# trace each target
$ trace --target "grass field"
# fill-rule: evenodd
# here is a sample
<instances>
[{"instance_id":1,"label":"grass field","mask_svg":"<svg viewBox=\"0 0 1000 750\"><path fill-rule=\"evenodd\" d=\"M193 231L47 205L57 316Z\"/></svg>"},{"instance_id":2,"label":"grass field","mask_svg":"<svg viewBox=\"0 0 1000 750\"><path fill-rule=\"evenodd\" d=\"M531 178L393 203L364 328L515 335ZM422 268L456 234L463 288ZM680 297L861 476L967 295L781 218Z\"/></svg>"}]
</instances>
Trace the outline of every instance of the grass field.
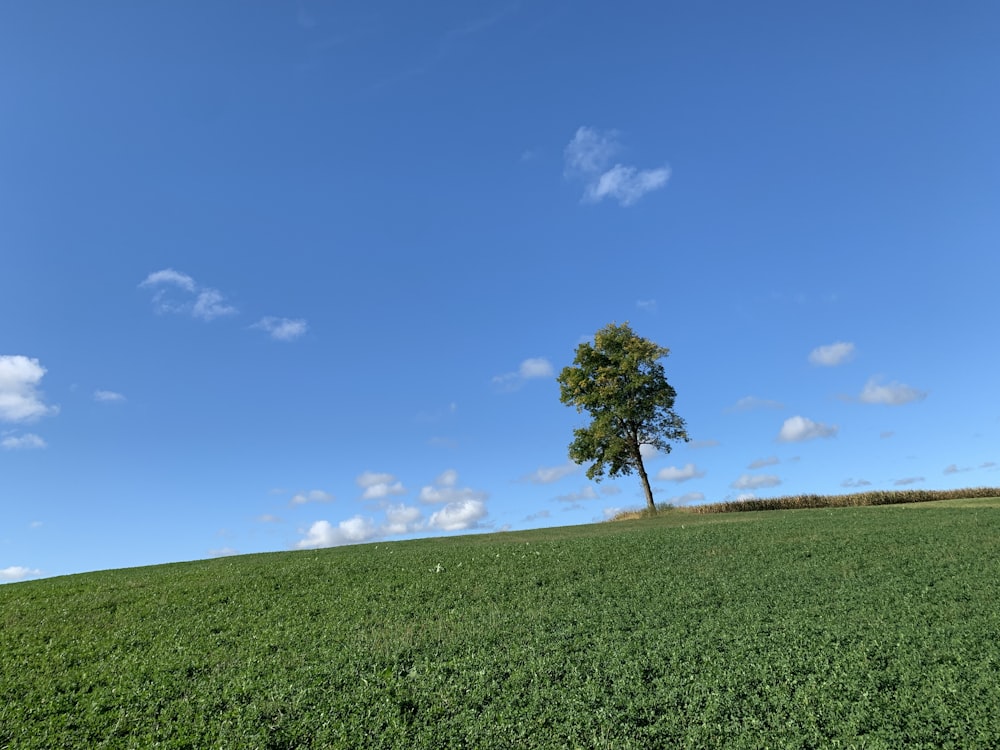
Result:
<instances>
[{"instance_id":1,"label":"grass field","mask_svg":"<svg viewBox=\"0 0 1000 750\"><path fill-rule=\"evenodd\" d=\"M71 576L0 586L0 748L574 748L727 747L990 748L1000 746L1000 499L976 499L889 506L697 515L674 510L653 519L588 526L260 555Z\"/></svg>"}]
</instances>

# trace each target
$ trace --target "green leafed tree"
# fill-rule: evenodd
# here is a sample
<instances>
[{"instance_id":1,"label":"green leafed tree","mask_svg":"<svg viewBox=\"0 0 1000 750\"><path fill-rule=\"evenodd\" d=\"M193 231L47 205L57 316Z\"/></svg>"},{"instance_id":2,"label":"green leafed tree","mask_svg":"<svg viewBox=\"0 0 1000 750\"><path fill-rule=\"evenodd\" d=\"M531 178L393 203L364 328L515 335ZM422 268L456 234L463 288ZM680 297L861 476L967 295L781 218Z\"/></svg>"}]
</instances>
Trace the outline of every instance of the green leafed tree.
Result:
<instances>
[{"instance_id":1,"label":"green leafed tree","mask_svg":"<svg viewBox=\"0 0 1000 750\"><path fill-rule=\"evenodd\" d=\"M574 430L574 440L569 446L569 457L578 464L591 463L587 471L588 478L598 482L606 475L612 477L638 472L650 512L655 514L656 508L641 452L642 445L653 446L666 453L670 451L672 441L689 441L684 422L674 411L675 389L669 384L660 360L669 355L669 350L635 334L627 323L620 325L612 323L596 332L593 342L578 345L573 365L565 367L558 377L561 402L591 415L590 425Z\"/></svg>"}]
</instances>

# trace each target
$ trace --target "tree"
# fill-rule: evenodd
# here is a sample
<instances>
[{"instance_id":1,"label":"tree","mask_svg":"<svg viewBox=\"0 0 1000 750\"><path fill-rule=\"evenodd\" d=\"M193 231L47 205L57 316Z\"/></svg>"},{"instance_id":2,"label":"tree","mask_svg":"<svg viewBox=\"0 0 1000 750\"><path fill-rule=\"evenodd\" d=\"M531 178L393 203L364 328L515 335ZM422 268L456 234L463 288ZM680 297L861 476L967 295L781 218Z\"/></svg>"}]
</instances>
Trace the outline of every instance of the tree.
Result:
<instances>
[{"instance_id":1,"label":"tree","mask_svg":"<svg viewBox=\"0 0 1000 750\"><path fill-rule=\"evenodd\" d=\"M669 350L635 334L626 321L624 325L610 324L595 333L593 344L584 343L577 347L574 364L563 369L557 379L560 385L560 400L580 412L587 411L592 419L589 425L574 430L574 440L569 446L569 456L577 464L593 462L587 471L588 478L598 482L606 475L613 477L637 472L642 482L649 511L655 515L656 510L641 451L643 445L652 446L666 453L671 451L671 441L689 441L684 422L673 410L676 392L668 382L660 360L669 354Z\"/></svg>"}]
</instances>

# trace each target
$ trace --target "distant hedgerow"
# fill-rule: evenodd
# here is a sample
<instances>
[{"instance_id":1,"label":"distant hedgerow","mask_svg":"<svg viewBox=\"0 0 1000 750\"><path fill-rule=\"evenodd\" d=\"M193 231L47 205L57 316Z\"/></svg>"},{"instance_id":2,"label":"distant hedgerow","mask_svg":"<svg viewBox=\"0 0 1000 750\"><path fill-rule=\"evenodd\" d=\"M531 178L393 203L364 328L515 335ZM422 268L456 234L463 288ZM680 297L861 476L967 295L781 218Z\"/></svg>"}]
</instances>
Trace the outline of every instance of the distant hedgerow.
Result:
<instances>
[{"instance_id":1,"label":"distant hedgerow","mask_svg":"<svg viewBox=\"0 0 1000 750\"><path fill-rule=\"evenodd\" d=\"M873 491L840 495L824 495L808 494L762 499L749 499L692 506L686 509L694 513L720 513L811 508L871 506L963 499L1000 497L1000 487L978 487L953 490L925 490Z\"/></svg>"}]
</instances>

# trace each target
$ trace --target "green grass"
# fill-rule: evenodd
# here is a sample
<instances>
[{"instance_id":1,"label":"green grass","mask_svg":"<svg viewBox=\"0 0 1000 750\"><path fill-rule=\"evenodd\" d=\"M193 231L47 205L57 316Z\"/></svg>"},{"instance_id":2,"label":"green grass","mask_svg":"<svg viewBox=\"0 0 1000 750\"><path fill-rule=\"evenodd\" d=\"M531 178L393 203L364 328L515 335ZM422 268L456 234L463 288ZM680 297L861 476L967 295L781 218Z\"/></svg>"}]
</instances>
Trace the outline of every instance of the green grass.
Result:
<instances>
[{"instance_id":1,"label":"green grass","mask_svg":"<svg viewBox=\"0 0 1000 750\"><path fill-rule=\"evenodd\" d=\"M80 575L0 586L0 748L352 748L922 747L989 748L1000 744L1000 500L979 499L892 506L698 515L675 510L650 519L612 524L250 556Z\"/></svg>"}]
</instances>

